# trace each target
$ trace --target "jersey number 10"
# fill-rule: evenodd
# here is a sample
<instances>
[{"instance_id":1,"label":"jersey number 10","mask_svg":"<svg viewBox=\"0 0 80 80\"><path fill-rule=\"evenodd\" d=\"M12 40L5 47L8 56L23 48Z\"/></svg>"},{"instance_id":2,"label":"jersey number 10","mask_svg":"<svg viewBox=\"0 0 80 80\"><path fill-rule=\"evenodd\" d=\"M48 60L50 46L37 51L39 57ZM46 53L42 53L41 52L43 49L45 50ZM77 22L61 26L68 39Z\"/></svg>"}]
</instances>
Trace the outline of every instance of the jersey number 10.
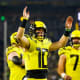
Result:
<instances>
[{"instance_id":1,"label":"jersey number 10","mask_svg":"<svg viewBox=\"0 0 80 80\"><path fill-rule=\"evenodd\" d=\"M46 59L48 58L48 49L43 48L41 49L41 48L37 48L37 51L39 51L39 55L38 55L38 63L39 63L39 68L48 68L48 65L46 65L44 63L45 60L44 60L44 57L46 57ZM47 52L47 54L45 52ZM46 60L47 61L47 60Z\"/></svg>"}]
</instances>

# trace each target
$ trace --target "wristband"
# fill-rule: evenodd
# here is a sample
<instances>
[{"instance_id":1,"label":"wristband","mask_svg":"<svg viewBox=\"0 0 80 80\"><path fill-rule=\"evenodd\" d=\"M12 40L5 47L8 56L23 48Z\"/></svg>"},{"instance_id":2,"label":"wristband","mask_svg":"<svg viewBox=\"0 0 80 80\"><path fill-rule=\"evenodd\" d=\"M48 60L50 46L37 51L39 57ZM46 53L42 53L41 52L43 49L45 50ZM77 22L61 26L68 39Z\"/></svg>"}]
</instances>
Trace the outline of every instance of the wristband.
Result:
<instances>
[{"instance_id":1,"label":"wristband","mask_svg":"<svg viewBox=\"0 0 80 80\"><path fill-rule=\"evenodd\" d=\"M66 74L65 73L61 73L61 76L63 79Z\"/></svg>"},{"instance_id":2,"label":"wristband","mask_svg":"<svg viewBox=\"0 0 80 80\"><path fill-rule=\"evenodd\" d=\"M26 26L27 20L25 18L21 24L21 27L25 28Z\"/></svg>"},{"instance_id":3,"label":"wristband","mask_svg":"<svg viewBox=\"0 0 80 80\"><path fill-rule=\"evenodd\" d=\"M65 31L71 31L71 29L65 28Z\"/></svg>"},{"instance_id":4,"label":"wristband","mask_svg":"<svg viewBox=\"0 0 80 80\"><path fill-rule=\"evenodd\" d=\"M64 35L68 37L70 35L71 31L71 29L67 29L66 27L64 34Z\"/></svg>"}]
</instances>

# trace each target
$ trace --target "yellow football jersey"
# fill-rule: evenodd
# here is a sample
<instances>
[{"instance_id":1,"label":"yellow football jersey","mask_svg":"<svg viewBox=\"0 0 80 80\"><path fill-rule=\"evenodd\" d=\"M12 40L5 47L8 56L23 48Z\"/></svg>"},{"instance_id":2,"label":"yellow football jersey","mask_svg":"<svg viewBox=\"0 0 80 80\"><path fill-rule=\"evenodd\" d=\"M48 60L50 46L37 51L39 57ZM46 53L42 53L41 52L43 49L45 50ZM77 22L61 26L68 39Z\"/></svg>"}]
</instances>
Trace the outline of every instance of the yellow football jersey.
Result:
<instances>
[{"instance_id":1,"label":"yellow football jersey","mask_svg":"<svg viewBox=\"0 0 80 80\"><path fill-rule=\"evenodd\" d=\"M22 68L22 67L15 64L10 60L8 60L8 55L12 52L16 52L18 55L19 58L22 53L23 56L23 50L20 48L11 46L7 48L6 53L8 66L10 70L10 76L9 80L22 80L26 73L25 68Z\"/></svg>"},{"instance_id":2,"label":"yellow football jersey","mask_svg":"<svg viewBox=\"0 0 80 80\"><path fill-rule=\"evenodd\" d=\"M77 50L69 46L68 47L62 48L59 50L59 55L63 54L66 55L66 64L65 68L66 74L71 76L72 78L72 80L80 80L80 74L79 76L80 72L80 50Z\"/></svg>"},{"instance_id":3,"label":"yellow football jersey","mask_svg":"<svg viewBox=\"0 0 80 80\"><path fill-rule=\"evenodd\" d=\"M29 37L30 45L30 47L28 51L26 52L25 53L25 60L26 70L30 70L41 69L47 69L48 67L47 61L48 55L48 51L50 44L51 46L51 41L47 39L44 39L43 42L42 42L38 40L33 38L34 39L30 39Z\"/></svg>"},{"instance_id":4,"label":"yellow football jersey","mask_svg":"<svg viewBox=\"0 0 80 80\"><path fill-rule=\"evenodd\" d=\"M28 76L29 74L29 78L27 79L32 78L30 79L34 78L34 80L37 80L35 79L39 80L38 79L41 80L46 80L47 77L44 78L44 77L47 73L48 68L48 64L47 60L48 58L48 54L49 46L51 45L51 41L47 39L44 39L42 42L34 38L28 38L29 42L30 42L30 46L29 50L28 50L24 53L25 61L25 66L27 73L30 73L26 75Z\"/></svg>"}]
</instances>

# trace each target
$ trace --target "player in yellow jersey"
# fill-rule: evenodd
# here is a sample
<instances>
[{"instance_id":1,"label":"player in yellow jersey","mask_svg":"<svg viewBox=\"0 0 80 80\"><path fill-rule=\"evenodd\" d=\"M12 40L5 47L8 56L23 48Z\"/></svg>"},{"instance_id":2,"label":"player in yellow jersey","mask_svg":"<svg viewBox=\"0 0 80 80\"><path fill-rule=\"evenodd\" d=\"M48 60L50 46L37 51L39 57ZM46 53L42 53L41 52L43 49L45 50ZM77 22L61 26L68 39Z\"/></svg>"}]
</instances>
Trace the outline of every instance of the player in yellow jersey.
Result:
<instances>
[{"instance_id":1,"label":"player in yellow jersey","mask_svg":"<svg viewBox=\"0 0 80 80\"><path fill-rule=\"evenodd\" d=\"M70 46L65 47L60 49L59 52L60 57L58 65L58 72L60 75L60 76L66 80L80 80L80 30L74 30L71 34L71 39L72 45Z\"/></svg>"},{"instance_id":2,"label":"player in yellow jersey","mask_svg":"<svg viewBox=\"0 0 80 80\"><path fill-rule=\"evenodd\" d=\"M28 38L27 39L24 35L26 23L29 18L30 17L29 12L26 12L27 8L26 6L23 11L23 21L21 26L19 27L18 32L16 36L16 38L21 44L25 49L27 52L25 52L25 66L27 73L26 75L27 79L25 80L47 80L48 66L47 62L48 54L49 51L53 51L58 49L63 46L66 45L66 44L68 40L68 36L69 36L72 25L73 19L71 16L68 17L66 21L65 26L66 30L64 35L63 35L59 41L52 43L47 37L46 39L47 28L46 30L46 25L41 21L34 21L34 23L32 23L29 30L30 34L30 37Z\"/></svg>"},{"instance_id":3,"label":"player in yellow jersey","mask_svg":"<svg viewBox=\"0 0 80 80\"><path fill-rule=\"evenodd\" d=\"M23 54L24 53L23 50L18 42L17 42L15 37L16 37L17 32L16 32L12 34L10 38L11 42L11 46L8 47L6 51L7 60L8 66L10 70L10 75L9 80L23 80L24 77L26 73L24 65Z\"/></svg>"}]
</instances>

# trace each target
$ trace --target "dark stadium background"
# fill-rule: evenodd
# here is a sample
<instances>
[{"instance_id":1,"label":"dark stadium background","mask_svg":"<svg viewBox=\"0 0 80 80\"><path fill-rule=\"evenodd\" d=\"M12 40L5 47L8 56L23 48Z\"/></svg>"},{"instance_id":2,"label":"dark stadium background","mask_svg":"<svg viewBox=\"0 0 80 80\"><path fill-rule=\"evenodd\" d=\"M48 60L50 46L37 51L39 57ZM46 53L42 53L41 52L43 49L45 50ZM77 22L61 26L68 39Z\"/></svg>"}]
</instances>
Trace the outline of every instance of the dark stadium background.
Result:
<instances>
[{"instance_id":1,"label":"dark stadium background","mask_svg":"<svg viewBox=\"0 0 80 80\"><path fill-rule=\"evenodd\" d=\"M5 66L7 66L6 62L5 53L4 55L5 51L5 45L7 46L6 47L10 45L9 38L11 34L12 33L16 31L17 31L18 27L20 23L20 18L22 15L23 8L27 5L30 12L30 22L34 20L41 20L46 23L48 34L47 36L53 41L55 41L59 40L59 39L64 32L65 20L67 16L73 16L74 20L72 30L76 29L75 28L75 23L77 20L77 11L80 10L79 7L80 9L80 0L0 0L0 80L8 80L9 73L9 69ZM49 73L48 80L62 80L57 73L57 64L59 56L58 55L56 50L54 53L53 51L48 60L49 64ZM6 19L2 21L1 17L4 16L5 18ZM6 26L7 24L6 31L4 26L5 24L5 22L7 23ZM29 22L27 25L30 26ZM6 43L5 42L6 38L7 39ZM28 28L29 27L25 28L28 29Z\"/></svg>"}]
</instances>

